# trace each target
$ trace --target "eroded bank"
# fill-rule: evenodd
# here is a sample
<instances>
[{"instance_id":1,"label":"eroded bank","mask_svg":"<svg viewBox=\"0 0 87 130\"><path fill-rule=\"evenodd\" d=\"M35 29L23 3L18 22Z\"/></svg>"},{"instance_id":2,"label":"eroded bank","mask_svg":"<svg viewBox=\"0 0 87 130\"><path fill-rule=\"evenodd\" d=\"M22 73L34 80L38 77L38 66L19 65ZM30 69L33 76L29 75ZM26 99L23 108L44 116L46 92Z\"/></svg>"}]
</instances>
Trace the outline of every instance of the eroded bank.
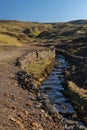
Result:
<instances>
[{"instance_id":1,"label":"eroded bank","mask_svg":"<svg viewBox=\"0 0 87 130\"><path fill-rule=\"evenodd\" d=\"M78 112L79 118L85 122L85 123L87 127L87 58L76 56L66 52L64 50L60 50L58 49L57 48L56 53L64 55L66 58L71 64L69 69L65 71L64 76L65 74L65 82L64 84L65 88L64 92L65 96L67 96L71 101L75 108Z\"/></svg>"}]
</instances>

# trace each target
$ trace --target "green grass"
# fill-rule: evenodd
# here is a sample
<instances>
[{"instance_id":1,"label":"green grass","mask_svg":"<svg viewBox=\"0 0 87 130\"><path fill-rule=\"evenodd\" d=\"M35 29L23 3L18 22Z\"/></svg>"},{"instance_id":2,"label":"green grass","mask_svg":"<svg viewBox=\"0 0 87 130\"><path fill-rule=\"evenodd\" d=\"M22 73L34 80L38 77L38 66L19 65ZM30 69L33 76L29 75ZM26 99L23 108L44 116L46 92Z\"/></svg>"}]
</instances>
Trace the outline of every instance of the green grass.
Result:
<instances>
[{"instance_id":1,"label":"green grass","mask_svg":"<svg viewBox=\"0 0 87 130\"><path fill-rule=\"evenodd\" d=\"M28 65L26 69L27 71L28 72L34 76L34 78L39 78L42 74L43 76L43 73L45 69L51 62L50 60L40 60L35 62L34 62Z\"/></svg>"},{"instance_id":2,"label":"green grass","mask_svg":"<svg viewBox=\"0 0 87 130\"><path fill-rule=\"evenodd\" d=\"M87 90L84 89L79 87L74 83L72 81L68 81L68 86L70 90L78 95L79 95L79 97L87 100Z\"/></svg>"},{"instance_id":3,"label":"green grass","mask_svg":"<svg viewBox=\"0 0 87 130\"><path fill-rule=\"evenodd\" d=\"M39 45L43 43L50 43L52 45L58 45L62 43L67 43L67 51L71 52L72 53L76 53L77 49L80 43L78 42L77 42L74 44L73 40L83 36L86 37L87 37L87 20L85 25L73 24L69 22L63 23L48 23L50 24L43 23L31 22L13 21L0 21L0 45L7 46L18 46L28 44L32 45L39 44ZM26 33L26 29L30 30ZM78 46L75 46L76 43ZM81 50L83 49L80 46ZM47 33L44 33L45 32ZM41 34L43 35L40 35ZM35 41L37 42L34 42Z\"/></svg>"},{"instance_id":4,"label":"green grass","mask_svg":"<svg viewBox=\"0 0 87 130\"><path fill-rule=\"evenodd\" d=\"M51 24L35 23L37 22L33 23L35 22L30 22L14 21L10 21L6 20L8 21L0 21L0 43L1 43L0 45L3 44L3 46L12 45L16 46L20 46L22 43L25 44L27 43L28 45L31 41L35 40L35 37L44 30L47 30L52 27ZM29 30L29 34L25 34L24 31L25 30L28 28ZM32 43L33 45L33 42Z\"/></svg>"},{"instance_id":5,"label":"green grass","mask_svg":"<svg viewBox=\"0 0 87 130\"><path fill-rule=\"evenodd\" d=\"M50 67L48 66L52 64L52 61L51 60L41 59L43 60L36 61L32 63L28 64L27 68L26 66L26 71L32 75L33 77L33 84L37 87L39 87L43 81L44 79L45 81L45 79L49 73L52 67L48 68Z\"/></svg>"},{"instance_id":6,"label":"green grass","mask_svg":"<svg viewBox=\"0 0 87 130\"><path fill-rule=\"evenodd\" d=\"M3 46L1 45L6 46L18 46L19 47L23 45L15 38L7 35L0 34L0 46Z\"/></svg>"}]
</instances>

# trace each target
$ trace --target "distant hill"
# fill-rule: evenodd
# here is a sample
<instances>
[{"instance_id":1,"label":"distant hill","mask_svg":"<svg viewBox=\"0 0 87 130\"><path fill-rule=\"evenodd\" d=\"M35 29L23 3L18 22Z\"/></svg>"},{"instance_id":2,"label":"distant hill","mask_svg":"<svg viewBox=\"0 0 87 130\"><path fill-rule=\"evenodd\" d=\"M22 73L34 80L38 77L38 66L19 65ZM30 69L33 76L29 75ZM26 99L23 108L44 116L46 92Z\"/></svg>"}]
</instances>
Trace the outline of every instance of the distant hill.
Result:
<instances>
[{"instance_id":1,"label":"distant hill","mask_svg":"<svg viewBox=\"0 0 87 130\"><path fill-rule=\"evenodd\" d=\"M69 23L77 25L80 24L87 24L87 20L72 20L74 21L70 21Z\"/></svg>"},{"instance_id":2,"label":"distant hill","mask_svg":"<svg viewBox=\"0 0 87 130\"><path fill-rule=\"evenodd\" d=\"M77 20L68 22L63 23L65 22L61 23L52 23L51 26L52 24L52 29L49 29L49 31L47 30L42 32L37 36L38 38L47 40L47 43L52 43L50 44L55 45L62 49L66 50L72 53L78 55L76 54L83 56L87 56L87 20Z\"/></svg>"},{"instance_id":3,"label":"distant hill","mask_svg":"<svg viewBox=\"0 0 87 130\"><path fill-rule=\"evenodd\" d=\"M49 44L58 46L59 48L64 49L74 54L82 55L83 56L87 56L86 49L87 51L87 20L74 20L69 22L53 23L47 23L29 22L16 21L12 20L13 21L7 20L0 20L0 47L7 46L19 46L19 47L24 45L31 44L31 45L34 44L45 45Z\"/></svg>"},{"instance_id":4,"label":"distant hill","mask_svg":"<svg viewBox=\"0 0 87 130\"><path fill-rule=\"evenodd\" d=\"M29 44L30 41L31 43L32 39L33 41L35 37L44 30L48 30L48 28L51 28L51 25L47 24L35 23L37 22L33 23L35 22L28 22L16 21L12 20L12 21L7 20L3 21L5 20L0 20L0 45L4 46L6 45L10 45L19 46L23 44Z\"/></svg>"}]
</instances>

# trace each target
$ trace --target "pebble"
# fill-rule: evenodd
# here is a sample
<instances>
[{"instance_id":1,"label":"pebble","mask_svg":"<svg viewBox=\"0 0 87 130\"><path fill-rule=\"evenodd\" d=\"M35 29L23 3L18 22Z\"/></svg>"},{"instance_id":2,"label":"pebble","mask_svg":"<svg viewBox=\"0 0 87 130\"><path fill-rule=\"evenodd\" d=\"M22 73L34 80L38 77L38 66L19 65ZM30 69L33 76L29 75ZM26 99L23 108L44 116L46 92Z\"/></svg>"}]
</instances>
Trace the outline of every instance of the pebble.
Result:
<instances>
[{"instance_id":1,"label":"pebble","mask_svg":"<svg viewBox=\"0 0 87 130\"><path fill-rule=\"evenodd\" d=\"M32 126L37 129L39 126L37 122L32 122Z\"/></svg>"},{"instance_id":2,"label":"pebble","mask_svg":"<svg viewBox=\"0 0 87 130\"><path fill-rule=\"evenodd\" d=\"M25 104L28 106L33 106L33 104L30 100L28 103Z\"/></svg>"},{"instance_id":3,"label":"pebble","mask_svg":"<svg viewBox=\"0 0 87 130\"><path fill-rule=\"evenodd\" d=\"M10 93L6 92L5 95L5 96L9 98L10 97Z\"/></svg>"},{"instance_id":4,"label":"pebble","mask_svg":"<svg viewBox=\"0 0 87 130\"><path fill-rule=\"evenodd\" d=\"M23 130L24 128L24 124L19 120L12 117L9 119L14 122Z\"/></svg>"},{"instance_id":5,"label":"pebble","mask_svg":"<svg viewBox=\"0 0 87 130\"><path fill-rule=\"evenodd\" d=\"M9 119L14 122L17 120L12 117Z\"/></svg>"},{"instance_id":6,"label":"pebble","mask_svg":"<svg viewBox=\"0 0 87 130\"><path fill-rule=\"evenodd\" d=\"M16 124L23 130L24 129L24 125L20 120L16 120Z\"/></svg>"},{"instance_id":7,"label":"pebble","mask_svg":"<svg viewBox=\"0 0 87 130\"><path fill-rule=\"evenodd\" d=\"M29 113L26 109L24 112L27 116Z\"/></svg>"}]
</instances>

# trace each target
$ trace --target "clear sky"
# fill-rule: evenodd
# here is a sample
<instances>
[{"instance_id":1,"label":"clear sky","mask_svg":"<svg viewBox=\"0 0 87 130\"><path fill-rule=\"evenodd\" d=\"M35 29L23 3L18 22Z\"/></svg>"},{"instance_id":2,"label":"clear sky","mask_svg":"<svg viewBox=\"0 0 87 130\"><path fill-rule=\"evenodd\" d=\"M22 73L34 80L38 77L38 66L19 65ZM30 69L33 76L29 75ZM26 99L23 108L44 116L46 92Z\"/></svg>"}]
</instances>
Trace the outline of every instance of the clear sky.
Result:
<instances>
[{"instance_id":1,"label":"clear sky","mask_svg":"<svg viewBox=\"0 0 87 130\"><path fill-rule=\"evenodd\" d=\"M87 0L0 0L0 20L17 20L28 21L45 22L58 22L74 20L81 19L87 19Z\"/></svg>"}]
</instances>

